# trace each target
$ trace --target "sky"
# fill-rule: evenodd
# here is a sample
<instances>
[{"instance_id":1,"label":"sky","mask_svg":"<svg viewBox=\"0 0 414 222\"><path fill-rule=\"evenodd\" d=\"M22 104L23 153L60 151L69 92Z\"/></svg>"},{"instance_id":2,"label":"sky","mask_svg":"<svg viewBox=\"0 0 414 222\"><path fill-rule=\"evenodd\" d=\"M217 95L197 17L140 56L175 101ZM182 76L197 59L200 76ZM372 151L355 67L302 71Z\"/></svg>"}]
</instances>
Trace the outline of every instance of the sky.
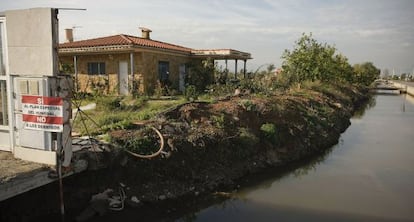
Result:
<instances>
[{"instance_id":1,"label":"sky","mask_svg":"<svg viewBox=\"0 0 414 222\"><path fill-rule=\"evenodd\" d=\"M152 30L151 39L175 44L195 49L214 49L229 48L251 53L253 58L246 63L249 71L272 64L279 68L283 61L281 57L285 49L292 50L296 41L301 37L302 33L311 34L316 40L336 47L338 52L346 56L351 64L373 62L376 67L389 70L390 74L410 73L414 73L414 0L408 0L0 0L0 11L38 7L71 8L81 8L86 10L59 10L60 42L65 42L64 28L74 28L74 41L117 34L141 35L139 27L145 27Z\"/></svg>"}]
</instances>

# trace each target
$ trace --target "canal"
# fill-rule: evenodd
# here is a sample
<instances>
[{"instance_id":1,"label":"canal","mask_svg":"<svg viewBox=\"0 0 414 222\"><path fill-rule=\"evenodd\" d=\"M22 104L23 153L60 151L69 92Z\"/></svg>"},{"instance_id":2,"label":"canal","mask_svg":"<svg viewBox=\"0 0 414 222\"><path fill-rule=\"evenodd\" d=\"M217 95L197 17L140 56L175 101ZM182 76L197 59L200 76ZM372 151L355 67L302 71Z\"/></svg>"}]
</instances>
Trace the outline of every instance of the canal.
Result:
<instances>
[{"instance_id":1,"label":"canal","mask_svg":"<svg viewBox=\"0 0 414 222\"><path fill-rule=\"evenodd\" d=\"M351 120L351 125L341 136L339 143L333 147L326 155L310 161L298 168L282 174L277 174L243 188L232 194L228 200L214 204L198 211L187 214L176 221L181 222L192 221L196 222L211 221L385 221L414 221L414 99L408 96L387 93L376 95L369 106L354 116Z\"/></svg>"}]
</instances>

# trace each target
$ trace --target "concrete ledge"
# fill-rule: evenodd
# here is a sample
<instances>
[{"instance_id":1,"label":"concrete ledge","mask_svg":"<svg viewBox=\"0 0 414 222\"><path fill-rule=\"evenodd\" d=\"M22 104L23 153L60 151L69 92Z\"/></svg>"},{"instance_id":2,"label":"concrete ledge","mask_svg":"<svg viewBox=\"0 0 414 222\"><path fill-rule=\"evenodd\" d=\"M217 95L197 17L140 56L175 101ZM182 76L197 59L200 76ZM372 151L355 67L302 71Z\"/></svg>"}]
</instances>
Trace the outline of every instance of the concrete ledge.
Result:
<instances>
[{"instance_id":1,"label":"concrete ledge","mask_svg":"<svg viewBox=\"0 0 414 222\"><path fill-rule=\"evenodd\" d=\"M28 191L39 187L52 182L56 180L54 179L50 179L48 176L48 170L43 171L35 173L35 174L25 178L16 178L8 181L4 183L0 184L0 201L1 201Z\"/></svg>"},{"instance_id":2,"label":"concrete ledge","mask_svg":"<svg viewBox=\"0 0 414 222\"><path fill-rule=\"evenodd\" d=\"M15 147L14 154L15 157L20 159L39 163L51 165L56 165L56 152L52 151L48 151L36 149L20 147Z\"/></svg>"},{"instance_id":3,"label":"concrete ledge","mask_svg":"<svg viewBox=\"0 0 414 222\"><path fill-rule=\"evenodd\" d=\"M392 81L393 85L399 88L404 89L405 89L404 92L405 93L409 94L410 96L414 96L414 86L411 86L407 84L401 83L403 82L398 82Z\"/></svg>"},{"instance_id":4,"label":"concrete ledge","mask_svg":"<svg viewBox=\"0 0 414 222\"><path fill-rule=\"evenodd\" d=\"M11 153L7 152L1 152L2 160L5 163L0 165L3 169L1 170L0 181L0 201L7 199L34 189L53 182L58 179L48 177L49 172L53 169L45 165L41 165L37 163L33 163L13 158ZM85 160L79 159L71 163L72 171L67 173L68 174L63 175L64 178L69 176L83 171L88 168L88 162Z\"/></svg>"}]
</instances>

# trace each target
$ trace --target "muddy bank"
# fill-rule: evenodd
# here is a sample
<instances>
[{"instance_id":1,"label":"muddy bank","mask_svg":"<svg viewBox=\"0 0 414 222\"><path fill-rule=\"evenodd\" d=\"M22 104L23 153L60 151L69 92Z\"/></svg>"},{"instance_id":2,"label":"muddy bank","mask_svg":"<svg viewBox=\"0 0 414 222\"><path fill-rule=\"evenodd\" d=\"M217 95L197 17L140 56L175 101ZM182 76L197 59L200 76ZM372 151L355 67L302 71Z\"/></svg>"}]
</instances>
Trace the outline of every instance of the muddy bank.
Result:
<instances>
[{"instance_id":1,"label":"muddy bank","mask_svg":"<svg viewBox=\"0 0 414 222\"><path fill-rule=\"evenodd\" d=\"M166 152L156 158L148 159L135 158L123 151L124 147L143 153L151 151L141 149L142 145L147 145L152 138L143 141L136 135L142 135L144 128L137 125L137 129L115 131L110 134L113 142L111 151L102 153L98 158L108 164L107 168L84 173L65 179L65 204L69 218L73 218L88 206L91 196L108 188L117 189L120 182L126 185L125 190L128 197L135 196L139 201L134 210L145 212L148 207L157 208L170 201L190 200L206 193L215 192L222 188L231 189L237 188L239 179L270 168L274 169L318 153L322 153L337 142L340 135L350 124L349 120L356 107L364 103L368 98L366 90L358 88L331 87L314 90L303 89L272 96L254 96L248 95L233 97L209 103L187 103L160 115L155 119L147 123L160 131L165 141ZM57 184L52 184L32 193L30 197L18 197L8 201L8 212L18 214L11 205L28 205L29 217L41 218L47 215L55 215L59 214ZM43 201L43 206L56 206L55 208L45 207L42 211L33 206L33 201L46 194L48 198ZM6 204L1 203L3 210Z\"/></svg>"}]
</instances>

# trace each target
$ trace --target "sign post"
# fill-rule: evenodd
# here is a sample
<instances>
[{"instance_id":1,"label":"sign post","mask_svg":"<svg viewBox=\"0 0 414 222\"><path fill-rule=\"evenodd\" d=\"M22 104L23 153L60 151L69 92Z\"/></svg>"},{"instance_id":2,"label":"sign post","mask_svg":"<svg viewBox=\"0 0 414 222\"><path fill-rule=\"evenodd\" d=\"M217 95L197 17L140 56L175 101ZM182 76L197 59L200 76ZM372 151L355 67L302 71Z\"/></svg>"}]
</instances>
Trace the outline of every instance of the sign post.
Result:
<instances>
[{"instance_id":1,"label":"sign post","mask_svg":"<svg viewBox=\"0 0 414 222\"><path fill-rule=\"evenodd\" d=\"M59 97L34 96L30 95L22 95L22 107L24 127L25 129L38 130L53 132L63 132L63 99Z\"/></svg>"}]
</instances>

